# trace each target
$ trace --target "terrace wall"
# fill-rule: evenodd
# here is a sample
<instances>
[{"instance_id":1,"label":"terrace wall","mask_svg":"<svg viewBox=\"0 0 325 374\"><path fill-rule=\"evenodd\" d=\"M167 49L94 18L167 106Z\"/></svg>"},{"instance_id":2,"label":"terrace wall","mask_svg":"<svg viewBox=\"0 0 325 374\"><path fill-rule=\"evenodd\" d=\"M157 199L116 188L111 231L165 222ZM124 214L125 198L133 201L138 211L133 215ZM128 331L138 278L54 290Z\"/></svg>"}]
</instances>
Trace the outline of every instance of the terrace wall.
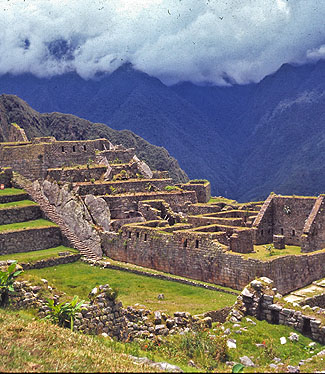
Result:
<instances>
[{"instance_id":1,"label":"terrace wall","mask_svg":"<svg viewBox=\"0 0 325 374\"><path fill-rule=\"evenodd\" d=\"M127 225L122 227L121 235L114 233L104 233L102 239L102 247L107 256L119 261L127 262L181 276L229 287L240 290L257 277L266 276L273 279L280 293L285 294L305 286L318 279L325 277L325 268L323 264L325 260L325 252L314 253L297 256L285 256L268 261L245 258L241 256L224 251L224 247L215 239L226 233L197 233L189 231L179 231L172 234L163 232L163 229Z\"/></svg>"},{"instance_id":2,"label":"terrace wall","mask_svg":"<svg viewBox=\"0 0 325 374\"><path fill-rule=\"evenodd\" d=\"M30 205L32 206L20 207L15 207L4 209L0 209L0 225L4 225L13 223L22 222L39 219L43 216L42 212L39 206L35 205Z\"/></svg>"},{"instance_id":3,"label":"terrace wall","mask_svg":"<svg viewBox=\"0 0 325 374\"><path fill-rule=\"evenodd\" d=\"M47 170L47 177L51 178L57 181L68 182L81 182L90 181L91 179L100 180L107 170L107 166L100 166L94 167L90 166L89 168L53 168Z\"/></svg>"},{"instance_id":4,"label":"terrace wall","mask_svg":"<svg viewBox=\"0 0 325 374\"><path fill-rule=\"evenodd\" d=\"M59 227L47 227L45 228L41 228L27 229L19 231L15 231L5 232L0 233L0 255L7 254L46 249L59 246L62 244L63 240Z\"/></svg>"}]
</instances>

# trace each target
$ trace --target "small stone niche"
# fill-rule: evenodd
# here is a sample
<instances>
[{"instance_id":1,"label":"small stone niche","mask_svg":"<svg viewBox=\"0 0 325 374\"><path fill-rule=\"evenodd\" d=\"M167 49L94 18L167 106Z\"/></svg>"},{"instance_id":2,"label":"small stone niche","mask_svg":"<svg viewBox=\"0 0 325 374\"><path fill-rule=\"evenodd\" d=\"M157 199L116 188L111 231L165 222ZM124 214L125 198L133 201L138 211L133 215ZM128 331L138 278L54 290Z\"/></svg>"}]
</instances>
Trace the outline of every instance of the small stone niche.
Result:
<instances>
[{"instance_id":1,"label":"small stone niche","mask_svg":"<svg viewBox=\"0 0 325 374\"><path fill-rule=\"evenodd\" d=\"M285 236L283 235L273 235L273 240L274 248L277 249L285 249Z\"/></svg>"}]
</instances>

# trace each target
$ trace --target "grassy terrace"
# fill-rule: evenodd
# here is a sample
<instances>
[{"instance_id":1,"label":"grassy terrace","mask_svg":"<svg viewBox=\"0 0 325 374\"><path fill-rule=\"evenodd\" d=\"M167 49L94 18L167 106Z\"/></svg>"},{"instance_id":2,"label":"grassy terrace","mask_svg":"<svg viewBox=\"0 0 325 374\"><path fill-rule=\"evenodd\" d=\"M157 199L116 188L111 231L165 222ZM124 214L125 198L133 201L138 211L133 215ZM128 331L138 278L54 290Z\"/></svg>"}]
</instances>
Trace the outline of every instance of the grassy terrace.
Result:
<instances>
[{"instance_id":1,"label":"grassy terrace","mask_svg":"<svg viewBox=\"0 0 325 374\"><path fill-rule=\"evenodd\" d=\"M249 258L256 259L264 261L269 261L282 256L297 255L304 255L313 254L325 251L325 249L313 252L307 253L301 253L301 247L295 246L285 245L285 249L279 250L281 249L274 249L273 244L268 244L266 245L255 245L254 248L255 253L251 253L241 254L230 251L228 253L239 255L247 259Z\"/></svg>"},{"instance_id":2,"label":"grassy terrace","mask_svg":"<svg viewBox=\"0 0 325 374\"><path fill-rule=\"evenodd\" d=\"M35 262L41 260L50 258L57 257L59 252L64 252L68 251L72 253L78 253L78 251L72 248L67 247L63 246L58 246L58 247L35 251L20 253L11 254L3 255L0 256L0 261L11 260L16 260L19 262L25 262L23 263L32 262L30 263Z\"/></svg>"},{"instance_id":3,"label":"grassy terrace","mask_svg":"<svg viewBox=\"0 0 325 374\"><path fill-rule=\"evenodd\" d=\"M20 200L22 201L17 201L6 203L4 203L0 204L0 210L3 209L15 208L20 207L35 206L35 205L37 206L38 204L30 200Z\"/></svg>"},{"instance_id":4,"label":"grassy terrace","mask_svg":"<svg viewBox=\"0 0 325 374\"><path fill-rule=\"evenodd\" d=\"M169 276L175 279L181 279L185 280L185 279L189 280L188 278L183 277L168 273L166 273L152 269L143 267L129 263L120 262L109 258L104 258L102 259L107 259L110 264L119 266L123 267L127 269L137 270L152 274ZM226 291L236 292L239 296L240 291L235 290L228 287L226 287L201 281L189 279L199 284L208 285L212 286L217 287Z\"/></svg>"},{"instance_id":5,"label":"grassy terrace","mask_svg":"<svg viewBox=\"0 0 325 374\"><path fill-rule=\"evenodd\" d=\"M44 278L48 280L50 285L66 293L69 298L77 294L81 298L86 299L92 288L100 284L108 284L112 287L119 289L119 298L123 303L124 306L139 304L143 305L147 308L154 310L160 310L171 314L177 311L187 311L193 314L197 314L230 306L235 302L237 296L213 291L169 281L157 279L116 270L107 269L103 269L80 262L76 262L71 264L66 264L54 267L35 270L25 271L22 277L40 285L40 279ZM157 296L162 293L165 296L164 300L158 300Z\"/></svg>"},{"instance_id":6,"label":"grassy terrace","mask_svg":"<svg viewBox=\"0 0 325 374\"><path fill-rule=\"evenodd\" d=\"M26 192L24 190L15 188L6 188L2 190L0 190L0 196L17 195L21 194L25 194Z\"/></svg>"},{"instance_id":7,"label":"grassy terrace","mask_svg":"<svg viewBox=\"0 0 325 374\"><path fill-rule=\"evenodd\" d=\"M2 225L0 225L0 233L2 232L15 231L28 229L39 228L52 227L56 227L58 226L54 223L44 219L40 219L36 220L28 221L17 223Z\"/></svg>"}]
</instances>

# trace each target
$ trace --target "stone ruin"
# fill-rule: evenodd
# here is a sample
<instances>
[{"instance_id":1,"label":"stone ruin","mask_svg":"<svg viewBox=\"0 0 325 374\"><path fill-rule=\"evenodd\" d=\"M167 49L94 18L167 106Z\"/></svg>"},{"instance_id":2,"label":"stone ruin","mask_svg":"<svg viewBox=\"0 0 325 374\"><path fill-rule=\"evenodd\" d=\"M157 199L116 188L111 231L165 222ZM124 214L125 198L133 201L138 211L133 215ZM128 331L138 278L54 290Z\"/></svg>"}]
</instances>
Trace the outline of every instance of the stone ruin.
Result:
<instances>
[{"instance_id":1,"label":"stone ruin","mask_svg":"<svg viewBox=\"0 0 325 374\"><path fill-rule=\"evenodd\" d=\"M68 141L57 141L52 137L33 138L30 142L15 125L13 131L16 135L12 142L0 143L0 176L8 187L12 170L33 181L33 185L84 243L94 246L98 257L104 254L113 259L238 289L242 288L257 276L267 276L273 279L281 292L286 293L310 283L325 276L323 264L325 253L317 250L325 248L325 233L324 196L314 197L283 196L271 194L265 202L254 202L245 204L207 203L211 197L209 181L197 180L175 185L166 171L152 171L147 164L139 160L133 148L127 149L120 145L115 146L107 139ZM298 256L286 256L265 262L240 256L254 252L254 245L274 243L274 248L282 248L286 245L299 245L306 254Z\"/></svg>"}]
</instances>

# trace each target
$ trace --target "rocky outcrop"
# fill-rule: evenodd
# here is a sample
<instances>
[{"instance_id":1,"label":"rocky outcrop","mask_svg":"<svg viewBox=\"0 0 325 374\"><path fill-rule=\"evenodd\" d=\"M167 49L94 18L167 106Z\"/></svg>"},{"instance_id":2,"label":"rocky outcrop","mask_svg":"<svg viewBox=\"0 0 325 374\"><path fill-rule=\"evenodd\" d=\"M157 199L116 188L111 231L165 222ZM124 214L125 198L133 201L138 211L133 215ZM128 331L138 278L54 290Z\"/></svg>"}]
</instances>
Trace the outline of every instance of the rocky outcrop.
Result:
<instances>
[{"instance_id":1,"label":"rocky outcrop","mask_svg":"<svg viewBox=\"0 0 325 374\"><path fill-rule=\"evenodd\" d=\"M88 195L87 201L86 205L76 192L77 191L72 190L69 184L59 185L56 181L52 182L45 180L40 186L40 190L61 217L72 232L87 246L91 247L100 258L102 254L99 231L108 231L109 227L110 219L109 209L106 203L103 199ZM35 183L40 183L36 181Z\"/></svg>"},{"instance_id":2,"label":"rocky outcrop","mask_svg":"<svg viewBox=\"0 0 325 374\"><path fill-rule=\"evenodd\" d=\"M103 198L94 196L95 195L86 195L84 201L89 211L89 212L95 223L95 224L103 229L103 231L109 231L110 225L110 211L108 206L106 202Z\"/></svg>"}]
</instances>

